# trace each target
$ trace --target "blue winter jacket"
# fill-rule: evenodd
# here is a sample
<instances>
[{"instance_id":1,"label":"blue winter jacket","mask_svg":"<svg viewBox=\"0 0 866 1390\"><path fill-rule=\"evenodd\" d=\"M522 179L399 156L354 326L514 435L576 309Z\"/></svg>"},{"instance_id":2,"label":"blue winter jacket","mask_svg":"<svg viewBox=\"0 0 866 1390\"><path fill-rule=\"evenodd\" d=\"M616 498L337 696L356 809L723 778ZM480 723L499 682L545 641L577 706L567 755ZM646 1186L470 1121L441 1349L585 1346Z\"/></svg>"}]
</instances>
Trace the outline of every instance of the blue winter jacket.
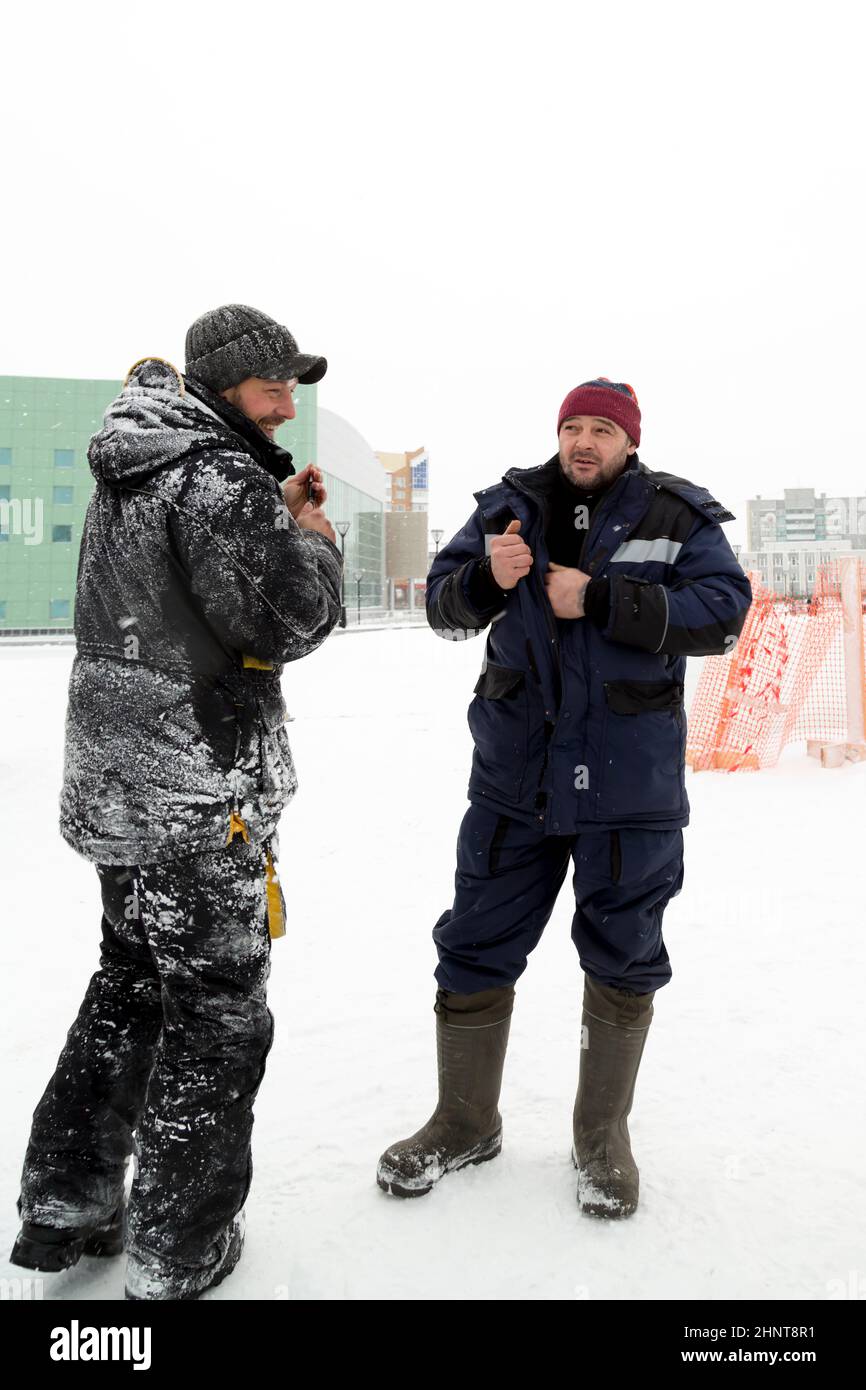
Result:
<instances>
[{"instance_id":1,"label":"blue winter jacket","mask_svg":"<svg viewBox=\"0 0 866 1390\"><path fill-rule=\"evenodd\" d=\"M684 479L646 468L636 453L596 507L580 553L579 568L592 576L595 593L610 597L600 619L559 620L553 613L542 581L549 562L544 539L558 455L539 467L509 470L499 482L474 494L479 505L462 529L438 555L427 577L427 620L440 637L462 640L490 627L482 669L467 716L475 744L468 799L531 824L552 835L618 827L675 828L688 824L689 806L685 785L686 719L683 704L685 657L731 652L742 629L751 600L751 588L719 524L734 518L707 490ZM535 559L529 574L487 608L478 608L477 568L495 537L516 517Z\"/></svg>"}]
</instances>

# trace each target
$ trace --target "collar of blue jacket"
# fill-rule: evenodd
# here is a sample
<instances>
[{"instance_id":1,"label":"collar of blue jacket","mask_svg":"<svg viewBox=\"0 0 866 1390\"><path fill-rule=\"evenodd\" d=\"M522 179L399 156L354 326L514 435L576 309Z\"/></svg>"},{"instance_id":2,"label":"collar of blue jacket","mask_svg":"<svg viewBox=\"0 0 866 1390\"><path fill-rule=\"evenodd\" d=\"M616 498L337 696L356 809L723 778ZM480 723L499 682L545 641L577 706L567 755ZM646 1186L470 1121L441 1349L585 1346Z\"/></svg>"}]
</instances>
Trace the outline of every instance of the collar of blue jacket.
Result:
<instances>
[{"instance_id":1,"label":"collar of blue jacket","mask_svg":"<svg viewBox=\"0 0 866 1390\"><path fill-rule=\"evenodd\" d=\"M708 489L678 475L649 468L641 461L637 450L629 459L623 472L604 493L604 501L613 500L627 488L631 492L634 487L632 480L640 479L652 488L665 490L683 499L696 511L717 524L734 519L734 514L716 500ZM484 515L493 515L507 504L508 490L514 488L535 498L541 507L543 522L547 522L547 512L560 465L558 452L544 463L530 468L510 468L498 482L473 493Z\"/></svg>"}]
</instances>

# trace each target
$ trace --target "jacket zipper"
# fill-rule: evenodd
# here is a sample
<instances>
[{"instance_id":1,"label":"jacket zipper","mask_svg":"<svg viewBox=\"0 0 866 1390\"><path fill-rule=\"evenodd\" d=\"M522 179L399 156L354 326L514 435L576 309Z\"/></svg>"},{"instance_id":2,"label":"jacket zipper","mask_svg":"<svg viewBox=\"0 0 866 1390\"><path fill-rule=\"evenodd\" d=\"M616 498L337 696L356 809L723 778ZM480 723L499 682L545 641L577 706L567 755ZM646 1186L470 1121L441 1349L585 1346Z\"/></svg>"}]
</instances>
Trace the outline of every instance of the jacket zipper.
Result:
<instances>
[{"instance_id":1,"label":"jacket zipper","mask_svg":"<svg viewBox=\"0 0 866 1390\"><path fill-rule=\"evenodd\" d=\"M559 635L554 616L538 569L533 566L534 574L551 640L557 677L557 702L554 721L545 721L549 728L545 744L544 760L536 793L536 802L541 791L549 762L549 752L559 724L564 694L564 683L561 659ZM607 497L596 509L580 549L577 568L582 568L583 558L592 535L597 530L601 515L611 500ZM515 480L511 480L513 485L540 508L542 540L547 517L545 502L539 503L538 496L522 486ZM588 671L586 667L586 643L583 647L583 657L588 689Z\"/></svg>"},{"instance_id":2,"label":"jacket zipper","mask_svg":"<svg viewBox=\"0 0 866 1390\"><path fill-rule=\"evenodd\" d=\"M541 812L537 818L543 822L545 817L547 800L546 795L544 806L538 807L538 800L548 768L550 749L557 725L562 703L564 684L561 659L559 635L555 618L551 609L540 573L537 566L533 565L533 580L539 593L541 605L549 635L554 661L556 680L555 688L556 708L553 712L554 719L545 719L546 736L543 763L536 791L533 809ZM516 483L515 487L539 507L538 496ZM545 509L543 503L540 507L541 517L541 538L543 543L543 536L545 517Z\"/></svg>"},{"instance_id":3,"label":"jacket zipper","mask_svg":"<svg viewBox=\"0 0 866 1390\"><path fill-rule=\"evenodd\" d=\"M599 522L601 517L610 507L610 496L601 500L595 509L590 526L584 536L578 557L577 568L586 573L583 569L583 560L593 533L599 529ZM616 481L613 486L616 487Z\"/></svg>"},{"instance_id":4,"label":"jacket zipper","mask_svg":"<svg viewBox=\"0 0 866 1390\"><path fill-rule=\"evenodd\" d=\"M557 688L555 692L557 699L557 713L562 700L563 684L559 636L555 618L552 612L537 565L533 565L533 579L540 594L542 609L550 636L556 670ZM530 499L541 512L541 522L542 542L545 520L545 509L543 503L539 506L538 495L525 488L520 484L512 480L512 485Z\"/></svg>"}]
</instances>

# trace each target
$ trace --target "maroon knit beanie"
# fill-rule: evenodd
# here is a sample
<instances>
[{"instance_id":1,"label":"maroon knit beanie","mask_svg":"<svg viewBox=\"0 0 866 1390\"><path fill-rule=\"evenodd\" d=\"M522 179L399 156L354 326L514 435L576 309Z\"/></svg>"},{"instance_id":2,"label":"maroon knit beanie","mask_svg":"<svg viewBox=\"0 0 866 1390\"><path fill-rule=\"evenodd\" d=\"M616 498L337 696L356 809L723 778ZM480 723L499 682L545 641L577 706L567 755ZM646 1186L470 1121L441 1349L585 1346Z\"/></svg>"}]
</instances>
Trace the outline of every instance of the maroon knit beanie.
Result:
<instances>
[{"instance_id":1,"label":"maroon knit beanie","mask_svg":"<svg viewBox=\"0 0 866 1390\"><path fill-rule=\"evenodd\" d=\"M567 395L559 411L557 434L565 420L578 415L585 415L610 419L624 430L636 444L640 444L641 415L636 394L631 386L626 383L615 383L604 377L600 377L579 385Z\"/></svg>"}]
</instances>

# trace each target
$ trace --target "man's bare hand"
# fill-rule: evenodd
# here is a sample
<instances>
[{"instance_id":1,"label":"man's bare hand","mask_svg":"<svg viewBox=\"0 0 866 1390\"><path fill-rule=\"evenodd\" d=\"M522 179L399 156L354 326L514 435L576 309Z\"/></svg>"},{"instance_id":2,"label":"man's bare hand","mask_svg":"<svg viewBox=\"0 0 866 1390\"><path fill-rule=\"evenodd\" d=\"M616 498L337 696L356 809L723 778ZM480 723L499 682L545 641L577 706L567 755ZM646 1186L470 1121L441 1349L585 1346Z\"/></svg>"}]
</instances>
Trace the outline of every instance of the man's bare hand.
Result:
<instances>
[{"instance_id":1,"label":"man's bare hand","mask_svg":"<svg viewBox=\"0 0 866 1390\"><path fill-rule=\"evenodd\" d=\"M562 566L551 562L544 579L547 596L555 615L564 619L576 619L584 616L584 593L591 576L575 568Z\"/></svg>"},{"instance_id":2,"label":"man's bare hand","mask_svg":"<svg viewBox=\"0 0 866 1390\"><path fill-rule=\"evenodd\" d=\"M318 532L324 535L336 545L336 535L332 525L322 510L308 502L300 511L295 519L300 527Z\"/></svg>"},{"instance_id":3,"label":"man's bare hand","mask_svg":"<svg viewBox=\"0 0 866 1390\"><path fill-rule=\"evenodd\" d=\"M322 481L322 472L316 465L308 464L301 472L286 480L282 485L282 492L287 508L296 520L309 499L307 493L307 484L311 482L313 491L312 504L316 507L321 507L327 498L327 492Z\"/></svg>"},{"instance_id":4,"label":"man's bare hand","mask_svg":"<svg viewBox=\"0 0 866 1390\"><path fill-rule=\"evenodd\" d=\"M517 534L521 524L519 520L512 520L502 535L493 537L490 548L491 572L497 584L504 590L513 589L521 578L527 574L533 562L532 552L526 542Z\"/></svg>"}]
</instances>

